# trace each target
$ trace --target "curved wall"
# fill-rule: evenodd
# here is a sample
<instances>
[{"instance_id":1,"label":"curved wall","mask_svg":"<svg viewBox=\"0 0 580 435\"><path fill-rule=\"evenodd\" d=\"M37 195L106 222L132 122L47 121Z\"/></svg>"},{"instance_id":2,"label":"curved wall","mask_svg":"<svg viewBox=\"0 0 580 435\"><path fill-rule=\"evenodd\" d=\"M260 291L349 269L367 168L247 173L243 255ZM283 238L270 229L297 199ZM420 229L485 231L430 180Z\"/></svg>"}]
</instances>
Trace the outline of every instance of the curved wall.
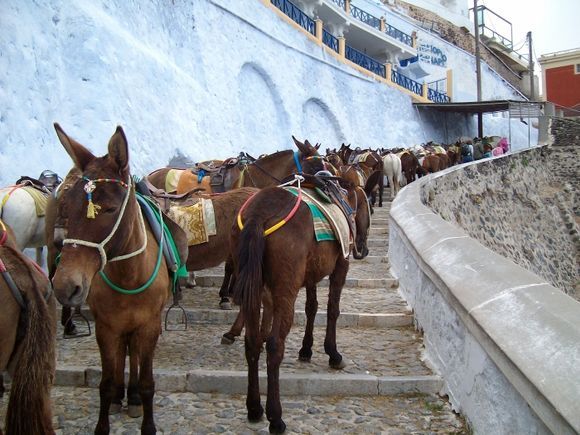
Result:
<instances>
[{"instance_id":1,"label":"curved wall","mask_svg":"<svg viewBox=\"0 0 580 435\"><path fill-rule=\"evenodd\" d=\"M466 417L476 433L494 434L515 433L580 433L580 414L576 411L580 393L580 365L580 304L538 276L482 245L457 224L457 216L470 216L459 211L454 223L446 220L423 203L422 198L438 205L447 219L453 207L444 207L446 197L451 205L455 196L480 194L476 175L479 165L494 165L497 173L505 173L500 166L506 165L522 178L526 178L525 160L531 161L534 153L540 157L541 149L533 149L486 162L463 165L421 179L404 188L392 203L390 224L389 261L409 304L413 307L417 326L423 330L426 354L445 379L444 394L448 394L454 407ZM493 191L495 178L489 177L482 182ZM471 201L464 206L477 209ZM539 236L530 229L531 237ZM514 219L525 218L518 214Z\"/></svg>"}]
</instances>

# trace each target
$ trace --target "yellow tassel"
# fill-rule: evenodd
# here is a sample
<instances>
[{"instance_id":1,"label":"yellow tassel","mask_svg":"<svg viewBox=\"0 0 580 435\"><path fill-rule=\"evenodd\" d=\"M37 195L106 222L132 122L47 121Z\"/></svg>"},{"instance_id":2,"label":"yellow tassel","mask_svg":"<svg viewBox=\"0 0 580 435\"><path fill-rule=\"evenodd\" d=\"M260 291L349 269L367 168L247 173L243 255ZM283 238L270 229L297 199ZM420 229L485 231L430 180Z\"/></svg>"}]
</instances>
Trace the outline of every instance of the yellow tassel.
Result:
<instances>
[{"instance_id":1,"label":"yellow tassel","mask_svg":"<svg viewBox=\"0 0 580 435\"><path fill-rule=\"evenodd\" d=\"M89 200L88 204L87 213L87 218L91 219L95 219L95 217L98 213L98 211L101 207L100 206L93 203L92 200Z\"/></svg>"}]
</instances>

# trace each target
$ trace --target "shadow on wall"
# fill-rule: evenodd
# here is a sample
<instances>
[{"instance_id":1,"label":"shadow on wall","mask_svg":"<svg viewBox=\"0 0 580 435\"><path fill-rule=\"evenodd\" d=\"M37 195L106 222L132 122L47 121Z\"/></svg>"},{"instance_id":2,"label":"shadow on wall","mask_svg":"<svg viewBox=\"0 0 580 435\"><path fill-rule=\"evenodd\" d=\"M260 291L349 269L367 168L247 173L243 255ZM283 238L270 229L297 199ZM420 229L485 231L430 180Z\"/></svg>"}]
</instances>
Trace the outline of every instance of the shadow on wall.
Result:
<instances>
[{"instance_id":1,"label":"shadow on wall","mask_svg":"<svg viewBox=\"0 0 580 435\"><path fill-rule=\"evenodd\" d=\"M238 76L238 111L241 123L241 138L248 138L251 142L239 144L240 150L256 155L264 153L271 153L273 149L292 149L291 134L289 127L289 118L284 106L282 98L278 92L278 88L265 70L255 63L246 63L242 67Z\"/></svg>"},{"instance_id":2,"label":"shadow on wall","mask_svg":"<svg viewBox=\"0 0 580 435\"><path fill-rule=\"evenodd\" d=\"M318 98L311 98L304 103L302 111L302 132L298 133L313 143L322 143L321 149L330 148L338 148L340 144L346 141L340 125L338 119L326 104Z\"/></svg>"}]
</instances>

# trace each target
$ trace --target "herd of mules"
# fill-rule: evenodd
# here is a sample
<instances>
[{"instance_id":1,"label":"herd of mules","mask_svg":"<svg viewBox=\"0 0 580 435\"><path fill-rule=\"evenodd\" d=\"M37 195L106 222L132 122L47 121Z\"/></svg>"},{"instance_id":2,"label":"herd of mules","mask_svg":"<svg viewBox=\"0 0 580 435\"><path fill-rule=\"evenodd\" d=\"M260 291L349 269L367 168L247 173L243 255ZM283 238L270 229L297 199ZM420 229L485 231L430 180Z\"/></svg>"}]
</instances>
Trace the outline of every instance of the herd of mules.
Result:
<instances>
[{"instance_id":1,"label":"herd of mules","mask_svg":"<svg viewBox=\"0 0 580 435\"><path fill-rule=\"evenodd\" d=\"M0 225L0 374L7 371L12 379L4 429L7 434L53 434L49 391L55 374L56 300L63 306L61 320L65 337L76 335L72 312L87 303L94 319L95 333L101 357L100 406L95 434L109 434L109 414L120 411L126 395L128 415L142 418L141 432L155 434L154 411L153 355L162 327L163 313L171 297L178 301L187 274L225 263L225 276L218 296L221 309L230 309L232 300L239 308L237 319L221 341L229 344L245 330L245 351L248 368L247 416L252 422L262 419L264 412L259 393L258 360L264 347L267 354L267 398L265 410L272 434L285 432L280 399L279 368L284 356L285 341L293 322L295 302L300 288L305 287L307 324L299 357L303 362L311 360L314 322L318 306L317 285L326 276L330 276L327 327L324 346L331 368L342 369L345 364L335 342L341 292L348 272L350 253L356 260L368 256L367 239L373 205L382 206L383 180L387 177L394 197L403 173L411 171L420 172L416 156L412 164L404 161L415 154L353 149L348 145L321 155L318 147L293 138L297 151L287 150L256 158L244 153L235 158L202 162L190 168L162 168L139 180L131 175L128 142L121 126L110 137L107 154L98 158L55 123L56 135L74 164L64 180L48 170L37 180L27 177L1 190ZM192 208L203 214L208 200L212 203L215 226L210 236L203 235L196 220L178 223L175 212ZM318 241L307 197L322 209L332 208L335 214L328 221L334 231L335 239ZM47 276L37 264L21 253L24 248L47 246ZM127 386L124 377L127 355L129 359L129 374ZM191 243L190 238L201 234L202 242Z\"/></svg>"}]
</instances>

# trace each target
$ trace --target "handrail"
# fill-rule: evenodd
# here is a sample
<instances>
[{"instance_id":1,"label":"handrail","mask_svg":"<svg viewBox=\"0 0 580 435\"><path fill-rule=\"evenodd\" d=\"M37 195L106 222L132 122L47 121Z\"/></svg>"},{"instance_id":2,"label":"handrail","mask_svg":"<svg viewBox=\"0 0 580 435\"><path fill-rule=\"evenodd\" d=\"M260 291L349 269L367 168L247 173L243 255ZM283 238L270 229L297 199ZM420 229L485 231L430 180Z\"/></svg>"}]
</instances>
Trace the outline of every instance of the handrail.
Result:
<instances>
[{"instance_id":1,"label":"handrail","mask_svg":"<svg viewBox=\"0 0 580 435\"><path fill-rule=\"evenodd\" d=\"M339 49L338 38L335 37L329 32L325 29L323 29L323 34L322 41L323 43L334 51L338 53Z\"/></svg>"},{"instance_id":2,"label":"handrail","mask_svg":"<svg viewBox=\"0 0 580 435\"><path fill-rule=\"evenodd\" d=\"M406 44L406 45L413 46L413 39L411 36L404 32L387 23L385 23L385 33L395 39L397 39Z\"/></svg>"},{"instance_id":3,"label":"handrail","mask_svg":"<svg viewBox=\"0 0 580 435\"><path fill-rule=\"evenodd\" d=\"M351 5L350 7L351 15L355 18L364 23L380 31L381 25L381 20L367 12L355 6Z\"/></svg>"},{"instance_id":4,"label":"handrail","mask_svg":"<svg viewBox=\"0 0 580 435\"><path fill-rule=\"evenodd\" d=\"M386 74L386 69L384 64L382 64L369 56L357 50L350 46L346 45L345 56L347 59L364 68L384 78L385 78Z\"/></svg>"},{"instance_id":5,"label":"handrail","mask_svg":"<svg viewBox=\"0 0 580 435\"><path fill-rule=\"evenodd\" d=\"M299 8L290 1L288 0L271 0L271 3L279 9L307 31L313 35L316 35L316 30L315 21L311 18Z\"/></svg>"},{"instance_id":6,"label":"handrail","mask_svg":"<svg viewBox=\"0 0 580 435\"><path fill-rule=\"evenodd\" d=\"M346 1L344 0L330 0L333 2L343 9L344 10L346 10Z\"/></svg>"},{"instance_id":7,"label":"handrail","mask_svg":"<svg viewBox=\"0 0 580 435\"><path fill-rule=\"evenodd\" d=\"M429 100L438 103L442 103L449 102L451 101L448 95L430 88L429 88L427 92L427 96Z\"/></svg>"},{"instance_id":8,"label":"handrail","mask_svg":"<svg viewBox=\"0 0 580 435\"><path fill-rule=\"evenodd\" d=\"M394 69L392 69L391 74L391 80L395 83L405 88L418 95L422 95L423 91L423 85L420 83L400 73Z\"/></svg>"}]
</instances>

